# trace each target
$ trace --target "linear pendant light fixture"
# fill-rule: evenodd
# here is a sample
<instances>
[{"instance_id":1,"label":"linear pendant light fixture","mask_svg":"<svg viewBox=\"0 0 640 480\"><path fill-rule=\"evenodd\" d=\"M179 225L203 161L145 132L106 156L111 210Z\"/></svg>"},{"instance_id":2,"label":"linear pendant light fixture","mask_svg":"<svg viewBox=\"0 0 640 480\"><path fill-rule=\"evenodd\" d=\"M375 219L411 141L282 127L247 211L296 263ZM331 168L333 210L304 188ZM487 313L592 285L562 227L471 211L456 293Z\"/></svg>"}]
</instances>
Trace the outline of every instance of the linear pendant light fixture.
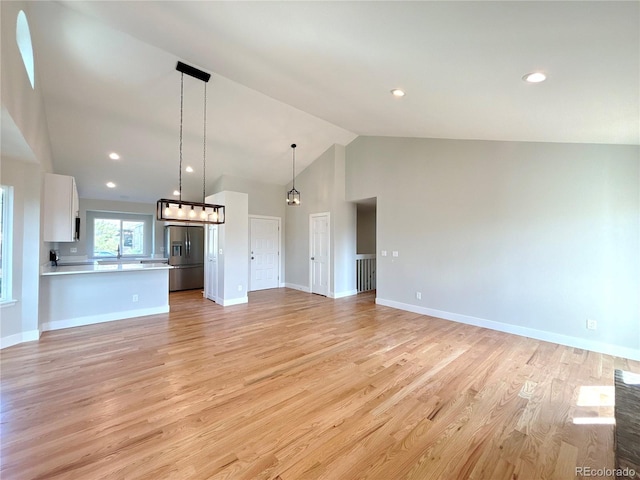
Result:
<instances>
[{"instance_id":1,"label":"linear pendant light fixture","mask_svg":"<svg viewBox=\"0 0 640 480\"><path fill-rule=\"evenodd\" d=\"M294 206L300 206L300 192L295 189L295 152L296 144L292 144L291 146L293 153L293 162L292 189L287 192L287 205Z\"/></svg>"},{"instance_id":2,"label":"linear pendant light fixture","mask_svg":"<svg viewBox=\"0 0 640 480\"><path fill-rule=\"evenodd\" d=\"M206 118L207 104L206 87L211 75L194 67L178 62L176 68L181 74L180 113L179 172L179 199L161 199L157 201L157 220L162 221L199 223L208 224L225 224L225 209L224 205L209 204L205 203L206 161L206 137L207 125ZM204 82L203 155L203 179L202 202L191 202L182 200L183 121L184 93L184 73Z\"/></svg>"}]
</instances>

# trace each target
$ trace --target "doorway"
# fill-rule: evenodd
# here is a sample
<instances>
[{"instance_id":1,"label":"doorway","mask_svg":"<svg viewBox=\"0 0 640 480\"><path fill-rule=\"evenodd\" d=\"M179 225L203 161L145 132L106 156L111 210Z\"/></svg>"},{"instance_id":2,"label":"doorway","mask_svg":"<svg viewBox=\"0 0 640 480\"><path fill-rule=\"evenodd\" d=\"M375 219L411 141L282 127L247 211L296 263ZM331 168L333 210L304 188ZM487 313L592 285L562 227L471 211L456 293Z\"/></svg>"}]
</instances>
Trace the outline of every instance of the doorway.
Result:
<instances>
[{"instance_id":1,"label":"doorway","mask_svg":"<svg viewBox=\"0 0 640 480\"><path fill-rule=\"evenodd\" d=\"M357 213L356 254L356 284L358 293L376 290L377 278L376 242L377 220L377 198L371 198L356 202Z\"/></svg>"},{"instance_id":2,"label":"doorway","mask_svg":"<svg viewBox=\"0 0 640 480\"><path fill-rule=\"evenodd\" d=\"M250 216L250 262L249 291L253 291L280 287L280 256L281 241L280 234L280 227L281 221L280 217Z\"/></svg>"},{"instance_id":3,"label":"doorway","mask_svg":"<svg viewBox=\"0 0 640 480\"><path fill-rule=\"evenodd\" d=\"M329 292L330 264L330 213L326 213L310 214L310 289L311 293L328 296Z\"/></svg>"}]
</instances>

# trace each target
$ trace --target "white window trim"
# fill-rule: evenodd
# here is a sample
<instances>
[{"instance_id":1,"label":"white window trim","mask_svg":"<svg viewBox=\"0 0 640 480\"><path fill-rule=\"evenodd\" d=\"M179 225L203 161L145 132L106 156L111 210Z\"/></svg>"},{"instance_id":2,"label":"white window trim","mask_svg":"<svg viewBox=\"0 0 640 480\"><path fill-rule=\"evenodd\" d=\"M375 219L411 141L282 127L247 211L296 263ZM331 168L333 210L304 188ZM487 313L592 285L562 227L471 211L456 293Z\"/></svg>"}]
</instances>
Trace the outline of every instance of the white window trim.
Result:
<instances>
[{"instance_id":1,"label":"white window trim","mask_svg":"<svg viewBox=\"0 0 640 480\"><path fill-rule=\"evenodd\" d=\"M3 260L2 271L5 272L5 268L8 275L2 279L3 285L2 289L3 291L0 298L0 306L4 307L14 305L18 301L12 298L13 292L12 284L13 276L13 247L14 239L13 216L13 186L2 185L1 187L5 190L6 196L2 206L3 230L4 240L2 244L2 258Z\"/></svg>"},{"instance_id":2,"label":"white window trim","mask_svg":"<svg viewBox=\"0 0 640 480\"><path fill-rule=\"evenodd\" d=\"M149 256L152 254L154 237L154 216L150 214L140 213L123 212L101 211L87 210L86 215L86 228L87 256L93 259L94 245L94 219L113 219L123 221L140 221L144 222L144 246L142 254L122 255L123 258L130 257L136 257Z\"/></svg>"}]
</instances>

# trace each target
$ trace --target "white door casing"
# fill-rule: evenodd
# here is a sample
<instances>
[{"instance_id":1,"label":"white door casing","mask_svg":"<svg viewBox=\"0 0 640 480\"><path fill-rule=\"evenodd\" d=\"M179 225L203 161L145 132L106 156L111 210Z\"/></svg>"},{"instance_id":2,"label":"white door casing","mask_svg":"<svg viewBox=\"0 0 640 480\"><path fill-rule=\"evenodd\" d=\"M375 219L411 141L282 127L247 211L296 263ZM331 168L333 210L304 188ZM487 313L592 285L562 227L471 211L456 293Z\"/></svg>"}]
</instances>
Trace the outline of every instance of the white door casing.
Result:
<instances>
[{"instance_id":1,"label":"white door casing","mask_svg":"<svg viewBox=\"0 0 640 480\"><path fill-rule=\"evenodd\" d=\"M250 275L249 290L253 291L280 287L280 218L276 217L250 216Z\"/></svg>"},{"instance_id":2,"label":"white door casing","mask_svg":"<svg viewBox=\"0 0 640 480\"><path fill-rule=\"evenodd\" d=\"M218 229L217 225L207 225L205 231L205 287L205 297L218 303L219 303L218 292Z\"/></svg>"},{"instance_id":3,"label":"white door casing","mask_svg":"<svg viewBox=\"0 0 640 480\"><path fill-rule=\"evenodd\" d=\"M326 213L310 214L310 292L318 294L328 296L329 292L330 266L330 213Z\"/></svg>"}]
</instances>

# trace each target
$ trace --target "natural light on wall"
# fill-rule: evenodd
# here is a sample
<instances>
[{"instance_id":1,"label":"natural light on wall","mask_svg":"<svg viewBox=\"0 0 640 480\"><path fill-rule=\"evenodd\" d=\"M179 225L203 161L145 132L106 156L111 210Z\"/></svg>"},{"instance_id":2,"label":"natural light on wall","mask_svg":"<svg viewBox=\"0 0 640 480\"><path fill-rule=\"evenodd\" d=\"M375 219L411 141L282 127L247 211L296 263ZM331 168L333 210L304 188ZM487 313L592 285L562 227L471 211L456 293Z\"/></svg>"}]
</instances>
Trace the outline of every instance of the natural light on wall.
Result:
<instances>
[{"instance_id":1,"label":"natural light on wall","mask_svg":"<svg viewBox=\"0 0 640 480\"><path fill-rule=\"evenodd\" d=\"M32 89L35 89L34 64L34 58L31 37L28 23L25 12L21 10L18 14L16 28L16 40Z\"/></svg>"}]
</instances>

